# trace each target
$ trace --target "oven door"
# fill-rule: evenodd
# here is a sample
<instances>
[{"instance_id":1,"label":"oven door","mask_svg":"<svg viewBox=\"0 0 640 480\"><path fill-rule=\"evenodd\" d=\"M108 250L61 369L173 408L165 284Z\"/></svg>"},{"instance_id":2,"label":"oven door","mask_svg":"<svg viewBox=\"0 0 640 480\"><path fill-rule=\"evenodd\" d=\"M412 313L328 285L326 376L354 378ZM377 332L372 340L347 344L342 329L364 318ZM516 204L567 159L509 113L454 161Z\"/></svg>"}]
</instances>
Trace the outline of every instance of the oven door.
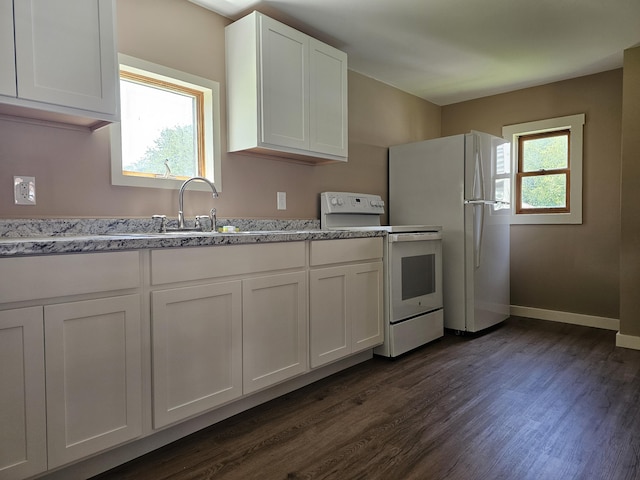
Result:
<instances>
[{"instance_id":1,"label":"oven door","mask_svg":"<svg viewBox=\"0 0 640 480\"><path fill-rule=\"evenodd\" d=\"M441 234L437 232L421 232L417 233L406 233L390 234L388 238L388 270L390 294L390 320L393 324L443 307L442 290L442 251Z\"/></svg>"}]
</instances>

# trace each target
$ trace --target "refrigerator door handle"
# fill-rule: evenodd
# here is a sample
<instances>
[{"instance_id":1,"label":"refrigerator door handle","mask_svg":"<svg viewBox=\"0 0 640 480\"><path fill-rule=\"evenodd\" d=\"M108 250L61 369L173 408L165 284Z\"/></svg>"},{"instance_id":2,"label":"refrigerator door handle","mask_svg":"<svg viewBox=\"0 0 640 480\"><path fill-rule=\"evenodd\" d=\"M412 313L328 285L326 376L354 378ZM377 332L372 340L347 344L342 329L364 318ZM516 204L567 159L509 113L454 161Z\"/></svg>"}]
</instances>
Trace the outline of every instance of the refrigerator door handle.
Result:
<instances>
[{"instance_id":1,"label":"refrigerator door handle","mask_svg":"<svg viewBox=\"0 0 640 480\"><path fill-rule=\"evenodd\" d=\"M479 144L480 138L476 136L474 143L475 170L474 181L473 195L474 199L485 199L484 171L483 170L483 161L481 149Z\"/></svg>"},{"instance_id":2,"label":"refrigerator door handle","mask_svg":"<svg viewBox=\"0 0 640 480\"><path fill-rule=\"evenodd\" d=\"M474 263L477 270L481 265L482 249L484 229L485 203L473 203L474 215L473 224L474 250Z\"/></svg>"}]
</instances>

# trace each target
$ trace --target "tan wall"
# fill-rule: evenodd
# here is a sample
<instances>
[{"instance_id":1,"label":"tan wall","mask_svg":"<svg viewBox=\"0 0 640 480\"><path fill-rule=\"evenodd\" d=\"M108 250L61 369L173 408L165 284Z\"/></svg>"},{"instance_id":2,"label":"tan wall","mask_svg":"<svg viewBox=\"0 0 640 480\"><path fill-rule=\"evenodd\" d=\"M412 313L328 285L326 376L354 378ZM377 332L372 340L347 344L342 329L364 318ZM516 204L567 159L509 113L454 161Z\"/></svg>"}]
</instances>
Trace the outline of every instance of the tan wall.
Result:
<instances>
[{"instance_id":1,"label":"tan wall","mask_svg":"<svg viewBox=\"0 0 640 480\"><path fill-rule=\"evenodd\" d=\"M349 163L323 166L306 166L235 154L222 154L223 193L215 203L220 217L263 218L319 218L318 193L327 190L348 190L387 195L387 149L388 145L440 136L440 107L353 72L349 72ZM110 181L109 146L108 128L91 133L0 121L0 185L11 186L13 174L36 176L37 206L14 206L11 188L0 189L0 218L93 217L137 217L157 214L177 215L177 191L111 186ZM224 27L231 21L183 0L117 0L119 52L221 82L223 123L225 118ZM187 216L207 211L212 205L210 195L204 192L188 192L185 202ZM276 194L279 190L287 193L287 211L276 210ZM222 124L223 150L226 151L226 125Z\"/></svg>"},{"instance_id":2,"label":"tan wall","mask_svg":"<svg viewBox=\"0 0 640 480\"><path fill-rule=\"evenodd\" d=\"M620 162L622 70L612 71L443 107L442 118L442 135L456 134L475 129L501 136L502 126L585 112L584 146L583 225L512 225L511 230L511 303L517 305L615 318L619 318L620 173Z\"/></svg>"},{"instance_id":3,"label":"tan wall","mask_svg":"<svg viewBox=\"0 0 640 480\"><path fill-rule=\"evenodd\" d=\"M621 222L621 249L620 264L621 268L620 285L620 333L627 335L640 336L640 146L640 47L625 51L624 64L622 129Z\"/></svg>"}]
</instances>

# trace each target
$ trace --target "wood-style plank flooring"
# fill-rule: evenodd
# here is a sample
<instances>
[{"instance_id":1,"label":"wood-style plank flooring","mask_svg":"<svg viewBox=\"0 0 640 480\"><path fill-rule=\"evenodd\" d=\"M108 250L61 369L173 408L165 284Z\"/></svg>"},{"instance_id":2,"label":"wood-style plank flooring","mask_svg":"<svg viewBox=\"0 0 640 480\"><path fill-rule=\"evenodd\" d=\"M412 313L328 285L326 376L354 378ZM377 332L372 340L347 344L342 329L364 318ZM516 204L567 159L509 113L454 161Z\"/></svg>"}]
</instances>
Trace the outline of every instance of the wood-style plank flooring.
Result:
<instances>
[{"instance_id":1,"label":"wood-style plank flooring","mask_svg":"<svg viewBox=\"0 0 640 480\"><path fill-rule=\"evenodd\" d=\"M530 319L514 318L482 335L461 337L450 335L395 360L376 358L220 423L99 476L95 480L287 479L490 480L640 479L640 351L615 348L615 332Z\"/></svg>"}]
</instances>

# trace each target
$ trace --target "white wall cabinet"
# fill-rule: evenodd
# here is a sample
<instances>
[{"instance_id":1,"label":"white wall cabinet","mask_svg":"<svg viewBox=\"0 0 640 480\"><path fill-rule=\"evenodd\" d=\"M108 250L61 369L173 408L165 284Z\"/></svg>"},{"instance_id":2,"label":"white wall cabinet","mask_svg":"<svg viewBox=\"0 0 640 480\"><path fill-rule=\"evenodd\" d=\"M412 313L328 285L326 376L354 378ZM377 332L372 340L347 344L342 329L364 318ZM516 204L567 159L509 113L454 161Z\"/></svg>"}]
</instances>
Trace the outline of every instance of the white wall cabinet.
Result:
<instances>
[{"instance_id":1,"label":"white wall cabinet","mask_svg":"<svg viewBox=\"0 0 640 480\"><path fill-rule=\"evenodd\" d=\"M243 362L244 394L250 393L303 373L308 370L307 325L307 285L305 272L295 272L276 275L272 275L243 280Z\"/></svg>"},{"instance_id":2,"label":"white wall cabinet","mask_svg":"<svg viewBox=\"0 0 640 480\"><path fill-rule=\"evenodd\" d=\"M0 479L9 480L25 478L47 470L46 432L44 347L43 330L43 307L30 307L12 310L0 311L0 391Z\"/></svg>"},{"instance_id":3,"label":"white wall cabinet","mask_svg":"<svg viewBox=\"0 0 640 480\"><path fill-rule=\"evenodd\" d=\"M257 12L253 13L226 27L227 90L228 98L228 148L229 152L248 151L311 164L332 161L346 161L348 156L347 61L345 53Z\"/></svg>"},{"instance_id":4,"label":"white wall cabinet","mask_svg":"<svg viewBox=\"0 0 640 480\"><path fill-rule=\"evenodd\" d=\"M312 369L357 352L383 343L383 286L382 238L366 238L322 241L311 242L310 301L310 360Z\"/></svg>"},{"instance_id":5,"label":"white wall cabinet","mask_svg":"<svg viewBox=\"0 0 640 480\"><path fill-rule=\"evenodd\" d=\"M108 448L139 436L142 432L141 341L140 296L136 294L44 306L46 366L47 432L49 468L53 468Z\"/></svg>"},{"instance_id":6,"label":"white wall cabinet","mask_svg":"<svg viewBox=\"0 0 640 480\"><path fill-rule=\"evenodd\" d=\"M16 65L15 71L2 71L0 79L0 112L23 116L56 120L94 127L118 120L119 113L118 82L118 70L115 34L115 5L113 0L60 0L53 2L49 0L0 0L2 31L0 35L0 57L3 65ZM15 23L11 26L7 18L15 18ZM13 81L9 78L13 73Z\"/></svg>"},{"instance_id":7,"label":"white wall cabinet","mask_svg":"<svg viewBox=\"0 0 640 480\"><path fill-rule=\"evenodd\" d=\"M152 292L152 327L153 399L154 406L153 427L159 428L205 411L242 396L242 286L240 281L227 282L161 290Z\"/></svg>"},{"instance_id":8,"label":"white wall cabinet","mask_svg":"<svg viewBox=\"0 0 640 480\"><path fill-rule=\"evenodd\" d=\"M3 65L0 69L0 96L5 96L14 97L17 95L16 86L15 58L14 37L13 10L13 0L0 0L0 65Z\"/></svg>"}]
</instances>

